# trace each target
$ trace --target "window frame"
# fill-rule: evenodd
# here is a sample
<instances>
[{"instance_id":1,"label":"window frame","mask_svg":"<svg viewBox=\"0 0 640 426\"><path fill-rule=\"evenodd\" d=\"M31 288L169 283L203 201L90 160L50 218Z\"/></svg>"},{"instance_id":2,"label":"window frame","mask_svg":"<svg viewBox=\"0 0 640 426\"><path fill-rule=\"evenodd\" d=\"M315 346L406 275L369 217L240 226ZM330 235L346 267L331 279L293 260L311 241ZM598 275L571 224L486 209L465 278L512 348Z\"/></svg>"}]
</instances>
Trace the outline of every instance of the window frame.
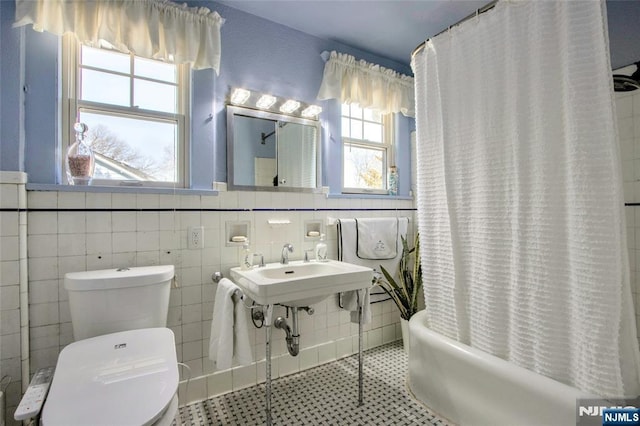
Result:
<instances>
[{"instance_id":1,"label":"window frame","mask_svg":"<svg viewBox=\"0 0 640 426\"><path fill-rule=\"evenodd\" d=\"M381 122L382 126L382 142L374 142L363 139L358 139L342 136L341 162L342 166L341 176L342 188L342 193L347 194L374 194L381 195L388 194L388 187L387 176L389 167L395 165L395 142L394 138L395 120L394 114L390 113L388 114L381 114L382 118ZM375 150L383 152L383 164L382 177L383 189L349 187L345 186L345 150L352 146L365 149ZM343 113L343 109L346 104L340 104L341 129L343 117L353 118L365 122L371 122L364 119L364 110L369 109L360 107L363 112L363 118L352 117L350 110L348 116ZM350 106L354 104L347 104Z\"/></svg>"},{"instance_id":2,"label":"window frame","mask_svg":"<svg viewBox=\"0 0 640 426\"><path fill-rule=\"evenodd\" d=\"M151 121L176 123L177 129L176 165L177 169L176 182L166 181L161 182L141 180L109 179L92 179L91 186L103 186L177 188L189 187L190 165L190 131L189 127L190 107L190 69L188 64L177 64L177 77L176 81L177 93L177 113L170 113L144 109L133 106L129 107L79 100L81 82L79 78L81 44L71 34L67 34L62 37L62 124L61 128L62 134L60 157L59 161L60 167L60 183L66 185L65 172L65 154L68 148L75 140L75 134L73 128L76 118L81 110L112 116ZM135 56L129 53L131 62ZM132 87L130 97L134 94ZM113 72L118 76L122 73Z\"/></svg>"}]
</instances>

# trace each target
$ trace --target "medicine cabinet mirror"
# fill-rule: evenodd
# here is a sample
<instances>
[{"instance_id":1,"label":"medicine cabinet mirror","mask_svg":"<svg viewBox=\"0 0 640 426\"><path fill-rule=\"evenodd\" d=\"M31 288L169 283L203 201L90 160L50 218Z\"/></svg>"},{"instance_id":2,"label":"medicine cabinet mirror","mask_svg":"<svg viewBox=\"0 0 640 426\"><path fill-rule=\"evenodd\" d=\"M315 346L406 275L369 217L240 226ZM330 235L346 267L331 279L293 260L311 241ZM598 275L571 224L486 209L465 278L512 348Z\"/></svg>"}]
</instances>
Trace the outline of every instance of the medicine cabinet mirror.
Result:
<instances>
[{"instance_id":1,"label":"medicine cabinet mirror","mask_svg":"<svg viewBox=\"0 0 640 426\"><path fill-rule=\"evenodd\" d=\"M321 187L320 164L320 123L315 120L301 118L235 106L227 106L227 153L228 187L232 190L250 190L304 192L319 192Z\"/></svg>"}]
</instances>

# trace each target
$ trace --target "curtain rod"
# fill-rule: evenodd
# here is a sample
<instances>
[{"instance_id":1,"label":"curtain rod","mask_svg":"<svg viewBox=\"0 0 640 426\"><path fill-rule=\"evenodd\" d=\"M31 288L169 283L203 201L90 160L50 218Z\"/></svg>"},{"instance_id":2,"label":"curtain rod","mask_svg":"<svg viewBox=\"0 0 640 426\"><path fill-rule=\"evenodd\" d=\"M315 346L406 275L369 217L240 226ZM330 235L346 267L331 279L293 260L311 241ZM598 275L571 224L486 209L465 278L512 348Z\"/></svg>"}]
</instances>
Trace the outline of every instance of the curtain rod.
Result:
<instances>
[{"instance_id":1,"label":"curtain rod","mask_svg":"<svg viewBox=\"0 0 640 426\"><path fill-rule=\"evenodd\" d=\"M411 54L411 59L421 50L425 47L427 42L432 39L449 30L453 27L457 26L468 20L492 9L493 9L498 2L498 0L493 0L484 6L478 9L474 12L463 18L452 25L449 26L435 35L426 40L421 43L413 50Z\"/></svg>"}]
</instances>

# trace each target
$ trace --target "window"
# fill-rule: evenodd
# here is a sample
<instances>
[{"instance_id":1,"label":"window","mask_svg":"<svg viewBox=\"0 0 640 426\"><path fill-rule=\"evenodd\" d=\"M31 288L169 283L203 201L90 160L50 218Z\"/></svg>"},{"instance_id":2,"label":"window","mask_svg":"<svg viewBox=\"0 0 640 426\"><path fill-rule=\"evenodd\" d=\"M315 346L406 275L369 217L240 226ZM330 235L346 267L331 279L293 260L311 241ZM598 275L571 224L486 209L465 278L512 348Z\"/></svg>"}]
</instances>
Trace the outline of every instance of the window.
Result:
<instances>
[{"instance_id":1,"label":"window","mask_svg":"<svg viewBox=\"0 0 640 426\"><path fill-rule=\"evenodd\" d=\"M77 43L72 37L66 36L64 46L65 91L68 100L64 119L65 151L68 143L74 141L73 124L77 121L87 124L89 130L85 141L94 150L96 161L93 185L104 185L185 186L187 173L187 122L188 66L147 59L105 48L90 47Z\"/></svg>"},{"instance_id":2,"label":"window","mask_svg":"<svg viewBox=\"0 0 640 426\"><path fill-rule=\"evenodd\" d=\"M388 167L393 164L393 137L393 118L392 114L383 115L377 111L360 107L356 104L342 104L343 172L343 192L350 193L387 193L386 175Z\"/></svg>"}]
</instances>

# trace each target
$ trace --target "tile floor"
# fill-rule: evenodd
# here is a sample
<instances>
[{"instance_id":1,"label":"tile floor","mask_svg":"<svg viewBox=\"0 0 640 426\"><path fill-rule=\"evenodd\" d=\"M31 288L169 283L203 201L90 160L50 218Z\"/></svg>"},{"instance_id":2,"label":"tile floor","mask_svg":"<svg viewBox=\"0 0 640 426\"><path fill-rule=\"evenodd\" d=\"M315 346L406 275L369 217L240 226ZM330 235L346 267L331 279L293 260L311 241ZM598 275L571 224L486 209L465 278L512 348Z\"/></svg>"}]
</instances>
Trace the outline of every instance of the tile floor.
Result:
<instances>
[{"instance_id":1,"label":"tile floor","mask_svg":"<svg viewBox=\"0 0 640 426\"><path fill-rule=\"evenodd\" d=\"M357 408L357 356L352 356L273 381L272 413L274 425L432 425L445 426L449 424L409 396L406 386L407 358L399 341L365 351L364 380L365 405ZM258 385L182 407L174 425L260 425L265 423L264 404L264 385Z\"/></svg>"}]
</instances>

